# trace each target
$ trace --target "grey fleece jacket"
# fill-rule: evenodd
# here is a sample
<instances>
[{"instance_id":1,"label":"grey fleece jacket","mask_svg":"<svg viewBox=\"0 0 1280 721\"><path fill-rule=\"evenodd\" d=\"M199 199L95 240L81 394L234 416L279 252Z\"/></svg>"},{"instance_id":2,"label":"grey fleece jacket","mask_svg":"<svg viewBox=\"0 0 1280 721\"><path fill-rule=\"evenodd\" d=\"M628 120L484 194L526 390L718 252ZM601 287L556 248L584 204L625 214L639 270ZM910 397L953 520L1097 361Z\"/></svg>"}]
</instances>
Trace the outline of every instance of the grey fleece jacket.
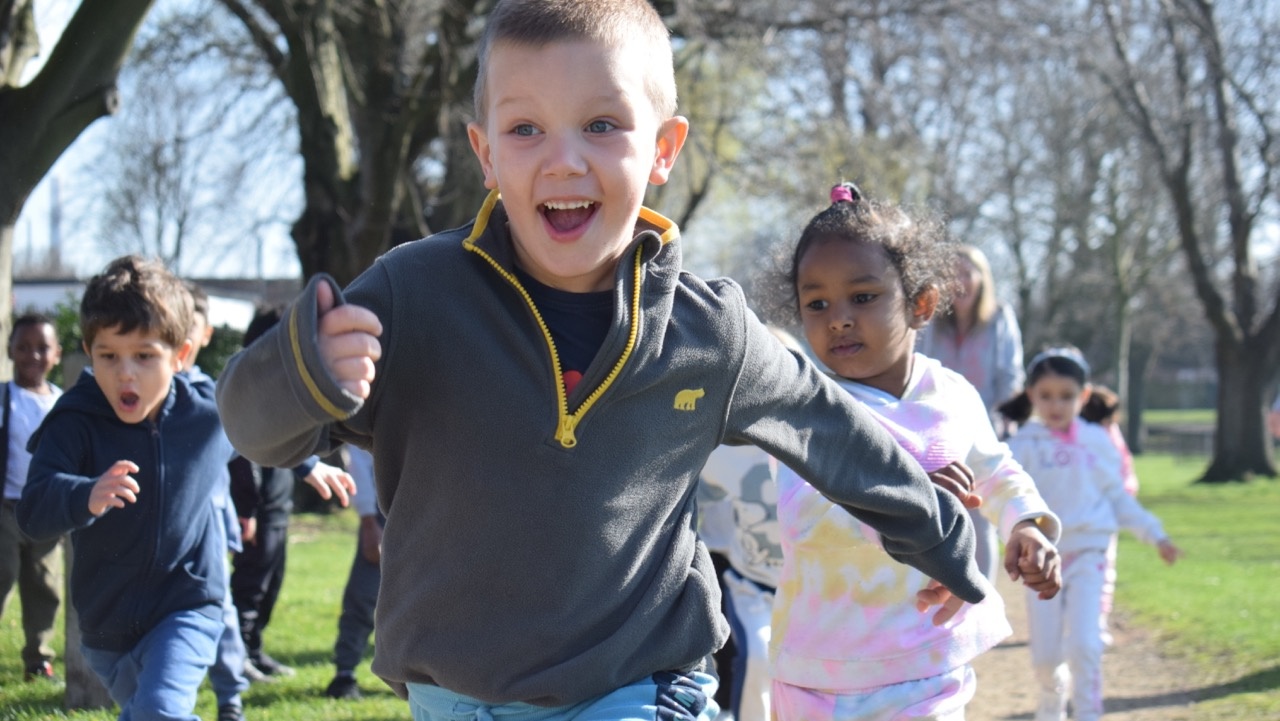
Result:
<instances>
[{"instance_id":1,"label":"grey fleece jacket","mask_svg":"<svg viewBox=\"0 0 1280 721\"><path fill-rule=\"evenodd\" d=\"M240 452L263 465L290 466L343 440L373 451L379 504L386 516L374 670L403 696L405 682L430 683L492 703L571 704L594 697L663 670L690 669L723 644L727 635L711 560L695 532L695 485L706 458L721 443L759 445L882 535L890 555L931 575L967 601L978 601L990 590L972 560L973 535L959 502L933 487L924 473L856 402L802 356L786 350L747 309L740 289L730 280L705 281L682 271L676 227L657 213L642 211L635 240L616 269L615 323L582 380L567 398L550 334L512 271L514 255L504 209L493 194L472 225L394 248L345 290L342 300L372 309L383 323L382 354L369 398L363 403L339 389L317 354L315 288L327 278L314 279L274 330L232 359L218 383L218 400L228 434Z\"/></svg>"}]
</instances>

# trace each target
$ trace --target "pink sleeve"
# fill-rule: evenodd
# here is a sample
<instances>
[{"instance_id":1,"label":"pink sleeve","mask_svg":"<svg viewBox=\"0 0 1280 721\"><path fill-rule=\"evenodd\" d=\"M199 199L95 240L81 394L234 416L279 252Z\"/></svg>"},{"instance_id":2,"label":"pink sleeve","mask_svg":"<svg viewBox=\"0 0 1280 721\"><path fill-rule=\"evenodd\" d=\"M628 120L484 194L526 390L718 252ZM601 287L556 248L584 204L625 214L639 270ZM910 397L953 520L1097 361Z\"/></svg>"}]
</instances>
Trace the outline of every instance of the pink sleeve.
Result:
<instances>
[{"instance_id":1,"label":"pink sleeve","mask_svg":"<svg viewBox=\"0 0 1280 721\"><path fill-rule=\"evenodd\" d=\"M1134 496L1138 494L1139 483L1134 469L1133 458L1118 423L1112 423L1106 426L1108 434L1121 456L1121 470L1125 491Z\"/></svg>"}]
</instances>

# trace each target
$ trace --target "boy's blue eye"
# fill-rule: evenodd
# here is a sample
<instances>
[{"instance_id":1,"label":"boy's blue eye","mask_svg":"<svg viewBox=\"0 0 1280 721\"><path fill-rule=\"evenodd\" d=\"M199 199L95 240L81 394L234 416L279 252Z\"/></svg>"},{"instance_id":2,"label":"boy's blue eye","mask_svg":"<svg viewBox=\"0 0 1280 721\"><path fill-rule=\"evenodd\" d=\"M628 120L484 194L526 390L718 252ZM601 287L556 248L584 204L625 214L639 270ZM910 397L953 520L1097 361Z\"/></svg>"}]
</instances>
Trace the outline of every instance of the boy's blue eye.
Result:
<instances>
[{"instance_id":1,"label":"boy's blue eye","mask_svg":"<svg viewBox=\"0 0 1280 721\"><path fill-rule=\"evenodd\" d=\"M590 133L605 133L611 130L615 127L611 122L604 120L594 120L588 124L586 129Z\"/></svg>"},{"instance_id":2,"label":"boy's blue eye","mask_svg":"<svg viewBox=\"0 0 1280 721\"><path fill-rule=\"evenodd\" d=\"M514 135L523 136L532 136L537 132L535 127L527 123L525 124L520 124L514 127L512 131Z\"/></svg>"}]
</instances>

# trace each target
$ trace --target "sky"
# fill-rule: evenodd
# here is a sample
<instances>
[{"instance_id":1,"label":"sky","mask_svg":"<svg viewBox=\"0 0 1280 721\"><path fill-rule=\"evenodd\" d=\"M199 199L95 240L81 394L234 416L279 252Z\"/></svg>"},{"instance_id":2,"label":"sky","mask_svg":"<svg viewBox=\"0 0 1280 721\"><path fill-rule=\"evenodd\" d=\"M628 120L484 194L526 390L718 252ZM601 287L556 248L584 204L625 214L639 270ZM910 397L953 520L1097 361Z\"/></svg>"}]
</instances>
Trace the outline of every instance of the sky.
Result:
<instances>
[{"instance_id":1,"label":"sky","mask_svg":"<svg viewBox=\"0 0 1280 721\"><path fill-rule=\"evenodd\" d=\"M15 269L21 272L24 267L48 258L54 226L60 228L61 259L80 277L91 275L124 250L105 246L99 238L98 221L91 203L101 191L101 185L96 183L92 166L109 139L109 125L114 120L109 115L92 123L59 159L29 196L15 228L14 247ZM244 243L253 251L241 252L193 253L184 261L183 274L201 277L296 277L301 270L285 223L281 222L263 228L257 239L261 246L251 241ZM78 0L36 0L34 5L41 46L47 50L29 62L25 72L24 82L28 82L39 70L79 4ZM164 6L188 0L159 0L150 16L155 17ZM54 222L55 197L60 210L60 222ZM121 113L128 112L129 97L124 97Z\"/></svg>"}]
</instances>

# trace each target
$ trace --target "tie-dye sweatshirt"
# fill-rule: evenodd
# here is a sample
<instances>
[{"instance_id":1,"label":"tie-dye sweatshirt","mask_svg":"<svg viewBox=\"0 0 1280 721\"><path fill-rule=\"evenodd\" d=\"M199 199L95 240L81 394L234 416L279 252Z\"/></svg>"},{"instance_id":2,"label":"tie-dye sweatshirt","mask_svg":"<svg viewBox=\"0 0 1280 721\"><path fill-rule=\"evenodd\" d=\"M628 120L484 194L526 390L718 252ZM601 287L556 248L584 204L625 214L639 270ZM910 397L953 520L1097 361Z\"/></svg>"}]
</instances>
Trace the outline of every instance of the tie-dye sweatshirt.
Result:
<instances>
[{"instance_id":1,"label":"tie-dye sweatshirt","mask_svg":"<svg viewBox=\"0 0 1280 721\"><path fill-rule=\"evenodd\" d=\"M1000 597L993 593L978 605L967 605L943 626L932 625L933 608L923 613L915 609L915 594L931 580L918 570L895 562L882 550L876 533L830 502L786 468L779 475L778 511L785 559L775 604L770 654L775 679L789 684L833 692L854 692L933 676L968 663L1011 633ZM907 452L930 472L960 460L974 471L977 492L985 499L981 510L1006 540L1017 522L1034 518L1049 540L1057 540L1060 524L1036 491L1034 483L994 434L981 399L967 380L933 360L917 353L908 387L901 398L846 380L840 384L865 405Z\"/></svg>"}]
</instances>

